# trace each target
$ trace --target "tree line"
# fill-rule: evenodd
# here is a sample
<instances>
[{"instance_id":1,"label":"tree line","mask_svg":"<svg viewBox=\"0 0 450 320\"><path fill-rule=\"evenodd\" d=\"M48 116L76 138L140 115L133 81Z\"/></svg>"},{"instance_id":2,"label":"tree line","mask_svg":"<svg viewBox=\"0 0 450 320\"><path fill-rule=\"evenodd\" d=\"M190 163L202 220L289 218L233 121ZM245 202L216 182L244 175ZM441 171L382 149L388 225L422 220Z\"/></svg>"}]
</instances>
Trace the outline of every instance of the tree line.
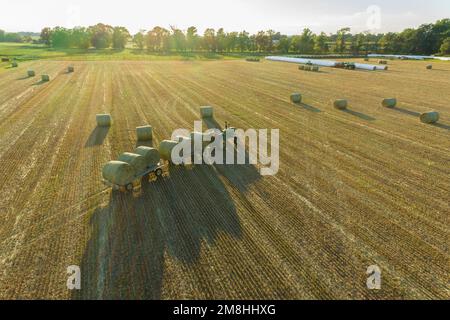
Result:
<instances>
[{"instance_id":1,"label":"tree line","mask_svg":"<svg viewBox=\"0 0 450 320\"><path fill-rule=\"evenodd\" d=\"M373 34L369 32L351 33L350 28L343 28L332 34L321 33L317 34L306 28L299 35L287 36L273 30L260 31L253 35L246 31L236 32L227 32L222 28L216 30L208 27L201 35L193 25L186 30L182 30L172 26L168 29L159 26L147 31L141 31L133 35L124 27L115 27L101 23L87 28L82 27L70 29L60 27L43 29L40 36L40 42L55 48L72 48L87 49L93 47L97 49L124 49L131 41L135 48L157 53L184 52L240 53L319 54L350 54L385 53L430 55L431 54L450 54L450 19L443 19L431 24L424 24L417 28L408 28L401 32L391 32L383 34ZM0 41L2 41L2 33L0 29ZM7 34L3 32L3 40Z\"/></svg>"}]
</instances>

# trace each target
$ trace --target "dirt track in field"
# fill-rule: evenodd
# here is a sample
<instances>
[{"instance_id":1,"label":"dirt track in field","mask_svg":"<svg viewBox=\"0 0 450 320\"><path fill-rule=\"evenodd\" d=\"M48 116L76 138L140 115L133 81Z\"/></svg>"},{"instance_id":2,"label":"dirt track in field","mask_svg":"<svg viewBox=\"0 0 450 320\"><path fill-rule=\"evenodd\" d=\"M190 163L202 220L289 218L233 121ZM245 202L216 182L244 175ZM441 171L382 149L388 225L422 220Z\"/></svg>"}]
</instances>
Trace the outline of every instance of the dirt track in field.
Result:
<instances>
[{"instance_id":1,"label":"dirt track in field","mask_svg":"<svg viewBox=\"0 0 450 320\"><path fill-rule=\"evenodd\" d=\"M21 63L19 68L0 73L0 174L3 190L0 202L0 298L189 299L293 299L336 298L351 299L450 298L450 63L434 63L434 71L425 70L425 62L392 61L388 72L347 71L325 68L319 73L298 71L295 65L274 62L248 63L240 61L180 62L76 62L74 74L64 73L67 62L45 62ZM170 137L175 128L191 129L202 105L213 105L219 126L228 120L234 127L280 129L280 172L275 177L262 177L254 166L198 166L191 168L171 168L161 181L144 183L141 194L135 196L112 193L101 184L101 168L103 164L136 146L134 127L148 123L154 127L154 145ZM376 264L382 269L382 291L369 291L366 287L366 268ZM66 289L68 265L80 265L82 273L82 290L74 293ZM440 125L425 125L419 122L418 113L434 109L441 113ZM110 130L95 128L95 113L110 112L115 120ZM36 78L24 78L27 68L50 74L52 81L43 84ZM332 101L338 98L350 99L349 112L332 109ZM400 106L393 110L380 107L381 98L397 97ZM303 105L289 103L289 94L296 91L304 95Z\"/></svg>"}]
</instances>

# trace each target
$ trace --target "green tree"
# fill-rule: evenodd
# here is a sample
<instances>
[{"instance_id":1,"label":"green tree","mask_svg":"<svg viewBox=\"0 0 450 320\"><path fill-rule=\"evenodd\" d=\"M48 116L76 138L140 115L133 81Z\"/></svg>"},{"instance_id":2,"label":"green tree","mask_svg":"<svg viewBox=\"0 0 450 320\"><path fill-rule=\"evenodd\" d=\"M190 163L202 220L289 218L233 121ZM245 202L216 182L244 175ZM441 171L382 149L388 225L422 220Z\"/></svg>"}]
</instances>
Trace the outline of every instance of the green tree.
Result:
<instances>
[{"instance_id":1,"label":"green tree","mask_svg":"<svg viewBox=\"0 0 450 320\"><path fill-rule=\"evenodd\" d=\"M285 35L282 35L278 41L277 48L277 50L284 54L290 53L289 52L290 46L291 46L291 42L289 37Z\"/></svg>"},{"instance_id":2,"label":"green tree","mask_svg":"<svg viewBox=\"0 0 450 320\"><path fill-rule=\"evenodd\" d=\"M350 28L341 28L337 33L336 44L335 48L335 52L342 53L340 54L344 53L344 52L346 48L346 35L350 32Z\"/></svg>"},{"instance_id":3,"label":"green tree","mask_svg":"<svg viewBox=\"0 0 450 320\"><path fill-rule=\"evenodd\" d=\"M82 49L87 49L91 47L91 36L87 30L88 29L81 27L77 27L79 28L75 28L72 30L71 39L71 43L74 47Z\"/></svg>"},{"instance_id":4,"label":"green tree","mask_svg":"<svg viewBox=\"0 0 450 320\"><path fill-rule=\"evenodd\" d=\"M180 52L181 51L186 51L186 37L182 30L179 29L173 26L171 26L172 34L172 39L173 47L176 51Z\"/></svg>"},{"instance_id":5,"label":"green tree","mask_svg":"<svg viewBox=\"0 0 450 320\"><path fill-rule=\"evenodd\" d=\"M240 32L238 36L237 42L237 46L241 53L242 52L249 50L250 41L249 34L249 33L244 30L245 31Z\"/></svg>"},{"instance_id":6,"label":"green tree","mask_svg":"<svg viewBox=\"0 0 450 320\"><path fill-rule=\"evenodd\" d=\"M0 29L0 42L4 42L5 35L5 31Z\"/></svg>"},{"instance_id":7,"label":"green tree","mask_svg":"<svg viewBox=\"0 0 450 320\"><path fill-rule=\"evenodd\" d=\"M321 54L325 54L328 53L329 48L327 43L328 39L327 35L323 32L318 35L318 36L314 38L314 49L315 53Z\"/></svg>"},{"instance_id":8,"label":"green tree","mask_svg":"<svg viewBox=\"0 0 450 320\"><path fill-rule=\"evenodd\" d=\"M48 46L52 45L51 44L51 35L52 31L51 28L45 27L47 28L43 28L40 35L40 40L45 44Z\"/></svg>"},{"instance_id":9,"label":"green tree","mask_svg":"<svg viewBox=\"0 0 450 320\"><path fill-rule=\"evenodd\" d=\"M112 39L112 45L114 49L118 49L120 50L125 48L131 36L128 30L124 27L115 27L113 28Z\"/></svg>"},{"instance_id":10,"label":"green tree","mask_svg":"<svg viewBox=\"0 0 450 320\"><path fill-rule=\"evenodd\" d=\"M93 46L97 49L101 49L110 48L112 43L114 28L108 25L107 25L100 23L98 25L92 26L88 28L89 32L91 35L91 41Z\"/></svg>"},{"instance_id":11,"label":"green tree","mask_svg":"<svg viewBox=\"0 0 450 320\"><path fill-rule=\"evenodd\" d=\"M70 48L72 43L71 41L72 41L71 37L72 33L70 29L68 29L61 27L56 27L52 30L51 35L51 42L53 47L58 48Z\"/></svg>"},{"instance_id":12,"label":"green tree","mask_svg":"<svg viewBox=\"0 0 450 320\"><path fill-rule=\"evenodd\" d=\"M450 36L443 41L443 42L440 48L440 53L443 55L449 55L450 53Z\"/></svg>"},{"instance_id":13,"label":"green tree","mask_svg":"<svg viewBox=\"0 0 450 320\"><path fill-rule=\"evenodd\" d=\"M298 42L298 46L299 52L304 54L307 53L313 53L314 45L314 36L311 30L307 28L305 28L299 38Z\"/></svg>"},{"instance_id":14,"label":"green tree","mask_svg":"<svg viewBox=\"0 0 450 320\"><path fill-rule=\"evenodd\" d=\"M217 48L216 38L215 34L215 30L211 28L207 28L204 33L203 40L204 45L203 46L207 51L212 52L216 52Z\"/></svg>"},{"instance_id":15,"label":"green tree","mask_svg":"<svg viewBox=\"0 0 450 320\"><path fill-rule=\"evenodd\" d=\"M192 26L188 28L186 34L186 46L188 50L193 51L198 49L199 41L198 31L196 27Z\"/></svg>"},{"instance_id":16,"label":"green tree","mask_svg":"<svg viewBox=\"0 0 450 320\"><path fill-rule=\"evenodd\" d=\"M143 50L145 46L145 40L144 31L141 31L139 32L133 36L133 42L135 46L136 47L141 50Z\"/></svg>"}]
</instances>

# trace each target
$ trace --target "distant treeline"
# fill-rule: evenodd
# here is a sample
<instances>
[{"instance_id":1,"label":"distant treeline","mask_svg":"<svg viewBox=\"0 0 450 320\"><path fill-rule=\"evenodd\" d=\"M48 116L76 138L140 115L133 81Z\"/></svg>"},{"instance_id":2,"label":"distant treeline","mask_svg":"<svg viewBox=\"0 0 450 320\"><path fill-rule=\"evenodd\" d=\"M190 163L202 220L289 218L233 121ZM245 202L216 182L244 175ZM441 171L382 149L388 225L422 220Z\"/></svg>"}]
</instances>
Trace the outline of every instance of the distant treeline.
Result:
<instances>
[{"instance_id":1,"label":"distant treeline","mask_svg":"<svg viewBox=\"0 0 450 320\"><path fill-rule=\"evenodd\" d=\"M416 29L410 28L398 33L374 34L368 32L352 34L350 28L344 28L333 34L315 34L309 29L304 29L300 35L289 36L270 30L251 34L245 31L239 32L227 32L222 28L216 30L211 28L207 29L200 35L196 27L191 27L184 31L174 27L167 28L155 27L149 31L142 31L132 36L125 27L114 27L102 23L86 28L81 28L68 29L59 27L42 29L39 41L55 48L72 48L87 49L93 47L97 49L124 49L131 40L135 48L159 53L180 52L243 53L318 54L348 54L357 55L371 53L419 54L419 55L442 54L450 54L450 19L442 19L433 24L425 24ZM2 31L0 31L0 41L2 41ZM7 35L3 31L3 38Z\"/></svg>"}]
</instances>

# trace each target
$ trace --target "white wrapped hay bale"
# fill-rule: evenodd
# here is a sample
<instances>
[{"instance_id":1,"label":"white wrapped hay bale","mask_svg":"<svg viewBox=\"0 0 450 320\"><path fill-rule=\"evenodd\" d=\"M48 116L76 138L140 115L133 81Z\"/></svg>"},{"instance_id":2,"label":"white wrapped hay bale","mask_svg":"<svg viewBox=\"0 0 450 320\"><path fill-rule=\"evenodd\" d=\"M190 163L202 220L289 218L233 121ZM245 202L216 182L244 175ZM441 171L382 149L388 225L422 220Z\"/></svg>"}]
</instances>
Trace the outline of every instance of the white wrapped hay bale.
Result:
<instances>
[{"instance_id":1,"label":"white wrapped hay bale","mask_svg":"<svg viewBox=\"0 0 450 320\"><path fill-rule=\"evenodd\" d=\"M152 126L148 125L147 126L143 126L139 127L136 128L136 132L138 141L147 141L152 140Z\"/></svg>"},{"instance_id":2,"label":"white wrapped hay bale","mask_svg":"<svg viewBox=\"0 0 450 320\"><path fill-rule=\"evenodd\" d=\"M158 150L154 148L142 146L139 146L141 147L136 148L134 153L143 156L145 159L147 166L153 166L158 164L159 163L161 158Z\"/></svg>"},{"instance_id":3,"label":"white wrapped hay bale","mask_svg":"<svg viewBox=\"0 0 450 320\"><path fill-rule=\"evenodd\" d=\"M213 107L209 106L205 106L200 108L200 113L202 118L213 118Z\"/></svg>"},{"instance_id":4,"label":"white wrapped hay bale","mask_svg":"<svg viewBox=\"0 0 450 320\"><path fill-rule=\"evenodd\" d=\"M292 103L301 103L302 99L302 95L299 93L293 93L292 95L291 93L290 99Z\"/></svg>"},{"instance_id":5,"label":"white wrapped hay bale","mask_svg":"<svg viewBox=\"0 0 450 320\"><path fill-rule=\"evenodd\" d=\"M135 170L135 172L139 174L145 171L146 171L147 167L146 159L142 156L138 154L130 153L124 153L119 156L118 161L124 162L130 164Z\"/></svg>"},{"instance_id":6,"label":"white wrapped hay bale","mask_svg":"<svg viewBox=\"0 0 450 320\"><path fill-rule=\"evenodd\" d=\"M429 111L431 112L426 112L421 114L420 117L421 122L428 124L433 124L438 122L440 117L439 113L435 111Z\"/></svg>"},{"instance_id":7,"label":"white wrapped hay bale","mask_svg":"<svg viewBox=\"0 0 450 320\"><path fill-rule=\"evenodd\" d=\"M348 105L348 101L344 99L339 99L334 101L334 106L335 108L340 110L344 110L346 109Z\"/></svg>"},{"instance_id":8,"label":"white wrapped hay bale","mask_svg":"<svg viewBox=\"0 0 450 320\"><path fill-rule=\"evenodd\" d=\"M111 161L104 166L102 170L102 175L105 180L117 185L121 186L125 186L131 183L135 180L136 176L136 172L134 168L129 164L125 162L117 161Z\"/></svg>"},{"instance_id":9,"label":"white wrapped hay bale","mask_svg":"<svg viewBox=\"0 0 450 320\"><path fill-rule=\"evenodd\" d=\"M382 102L382 106L386 108L394 108L397 104L397 99L393 98L386 98L388 99L383 99Z\"/></svg>"},{"instance_id":10,"label":"white wrapped hay bale","mask_svg":"<svg viewBox=\"0 0 450 320\"><path fill-rule=\"evenodd\" d=\"M97 125L100 127L107 127L111 126L112 122L112 118L110 114L97 114L96 117Z\"/></svg>"}]
</instances>

